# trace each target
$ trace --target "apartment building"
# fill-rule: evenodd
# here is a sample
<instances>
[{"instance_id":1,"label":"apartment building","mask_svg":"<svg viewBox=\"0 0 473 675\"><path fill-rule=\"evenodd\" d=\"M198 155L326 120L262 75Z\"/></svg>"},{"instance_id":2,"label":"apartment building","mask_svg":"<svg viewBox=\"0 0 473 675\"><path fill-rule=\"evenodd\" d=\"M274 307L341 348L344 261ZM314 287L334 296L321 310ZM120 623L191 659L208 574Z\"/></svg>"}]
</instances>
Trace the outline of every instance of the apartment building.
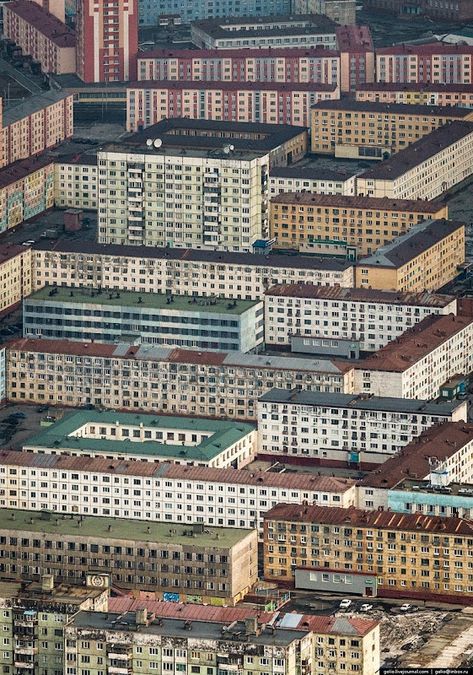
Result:
<instances>
[{"instance_id":1,"label":"apartment building","mask_svg":"<svg viewBox=\"0 0 473 675\"><path fill-rule=\"evenodd\" d=\"M431 472L428 480L422 481L407 478L387 492L387 508L393 511L401 513L418 513L446 517L459 517L471 520L473 513L473 483L451 483L447 485L431 481L432 475L438 475L438 472Z\"/></svg>"},{"instance_id":2,"label":"apartment building","mask_svg":"<svg viewBox=\"0 0 473 675\"><path fill-rule=\"evenodd\" d=\"M252 251L253 244L268 235L268 174L271 166L290 164L305 155L307 148L307 130L301 127L173 118L166 120L128 138L125 143L111 144L98 153L99 183L98 237L99 243L221 249L232 251Z\"/></svg>"},{"instance_id":3,"label":"apartment building","mask_svg":"<svg viewBox=\"0 0 473 675\"><path fill-rule=\"evenodd\" d=\"M262 300L266 289L275 284L288 283L352 286L354 282L353 264L347 261L326 257L285 255L281 254L264 256L245 253L233 253L205 250L107 245L106 250L103 245L81 241L68 241L60 239L51 246L51 242L38 242L33 249L33 287L35 291L47 285L88 287L119 291L126 290L135 292L198 296L217 296L231 299Z\"/></svg>"},{"instance_id":4,"label":"apartment building","mask_svg":"<svg viewBox=\"0 0 473 675\"><path fill-rule=\"evenodd\" d=\"M199 3L191 3L186 0L147 0L139 0L139 24L156 26L158 22L163 16L176 15L180 17L183 23L189 23L193 21L206 19L215 16L227 17L240 15L245 17L254 16L276 15L287 14L292 11L290 0L239 0L223 0L216 6L212 0L205 0Z\"/></svg>"},{"instance_id":5,"label":"apartment building","mask_svg":"<svg viewBox=\"0 0 473 675\"><path fill-rule=\"evenodd\" d=\"M60 207L98 210L98 180L97 155L83 154L61 155L55 162L55 204Z\"/></svg>"},{"instance_id":6,"label":"apartment building","mask_svg":"<svg viewBox=\"0 0 473 675\"><path fill-rule=\"evenodd\" d=\"M37 3L27 0L15 0L3 4L3 35L21 48L23 54L32 56L34 60L39 62L43 72L58 74L74 73L76 69L76 61L75 56L76 40L75 33L57 18Z\"/></svg>"},{"instance_id":7,"label":"apartment building","mask_svg":"<svg viewBox=\"0 0 473 675\"><path fill-rule=\"evenodd\" d=\"M331 394L294 390L273 389L258 400L259 453L275 457L297 457L309 459L312 464L345 466L355 464L364 468L371 468L384 462L428 428L446 422L467 421L467 402L435 402L344 394Z\"/></svg>"},{"instance_id":8,"label":"apartment building","mask_svg":"<svg viewBox=\"0 0 473 675\"><path fill-rule=\"evenodd\" d=\"M149 462L168 461L191 466L207 466L213 468L241 468L253 460L257 451L257 433L252 424L189 417L145 415L87 410L69 414L29 439L24 446L24 451L42 454L64 454L87 458L93 457L133 461L140 460Z\"/></svg>"},{"instance_id":9,"label":"apartment building","mask_svg":"<svg viewBox=\"0 0 473 675\"><path fill-rule=\"evenodd\" d=\"M73 96L63 92L48 91L14 104L7 104L0 113L0 166L4 167L16 161L29 158L55 146L73 135ZM0 109L2 101L0 97Z\"/></svg>"},{"instance_id":10,"label":"apartment building","mask_svg":"<svg viewBox=\"0 0 473 675\"><path fill-rule=\"evenodd\" d=\"M274 387L291 389L295 387L318 391L348 391L345 384L347 367L330 359L286 357L235 353L203 352L149 346L118 345L39 339L21 340L9 343L6 372L7 378L6 385L0 384L0 388L6 388L8 400L64 405L77 407L88 404L100 405L111 409L156 412L175 414L249 420L256 420L256 401L261 395Z\"/></svg>"},{"instance_id":11,"label":"apartment building","mask_svg":"<svg viewBox=\"0 0 473 675\"><path fill-rule=\"evenodd\" d=\"M13 228L24 221L43 212L54 205L54 159L41 155L36 158L21 160L0 170L0 233Z\"/></svg>"},{"instance_id":12,"label":"apartment building","mask_svg":"<svg viewBox=\"0 0 473 675\"><path fill-rule=\"evenodd\" d=\"M346 26L356 24L356 0L294 0L292 7L292 11L296 14L324 14L337 23Z\"/></svg>"},{"instance_id":13,"label":"apartment building","mask_svg":"<svg viewBox=\"0 0 473 675\"><path fill-rule=\"evenodd\" d=\"M473 19L473 8L471 4L468 0L460 0L456 3L452 3L447 0L418 0L411 5L403 0L367 0L366 5L366 9L377 9L385 12L389 12L406 17L410 15L424 15L436 20L442 20L458 22L463 21L467 21Z\"/></svg>"},{"instance_id":14,"label":"apartment building","mask_svg":"<svg viewBox=\"0 0 473 675\"><path fill-rule=\"evenodd\" d=\"M66 623L79 611L107 611L109 590L92 586L76 586L65 584L54 585L54 577L45 574L39 582L20 583L15 581L9 582L2 582L0 594L0 629L2 636L2 652L0 656L0 668L3 673L35 672L39 675L62 672L65 667L63 629Z\"/></svg>"},{"instance_id":15,"label":"apartment building","mask_svg":"<svg viewBox=\"0 0 473 675\"><path fill-rule=\"evenodd\" d=\"M299 507L294 505L281 504L267 512L264 521L264 576L269 581L295 582L296 586L318 590L326 585L328 591L332 590L329 576L324 579L325 570L337 572L339 593L352 588L353 580L363 576L364 594L385 597L446 600L469 604L473 587L473 535L470 521L458 518L443 518L434 516L395 514L388 511L368 511L352 507L345 509L314 506Z\"/></svg>"},{"instance_id":16,"label":"apartment building","mask_svg":"<svg viewBox=\"0 0 473 675\"><path fill-rule=\"evenodd\" d=\"M229 528L205 528L200 524L185 527L176 523L166 524L125 519L94 517L51 518L50 514L34 511L12 510L0 514L0 539L2 546L0 569L3 578L20 579L34 579L44 574L51 574L58 581L81 584L90 571L110 575L110 583L121 588L153 591L157 600L169 592L178 594L181 601L193 598L193 602L233 605L245 596L257 579L257 530Z\"/></svg>"},{"instance_id":17,"label":"apartment building","mask_svg":"<svg viewBox=\"0 0 473 675\"><path fill-rule=\"evenodd\" d=\"M291 192L277 195L271 198L269 227L270 237L275 239L275 248L294 249L304 253L339 255L354 259L358 256L373 253L380 247L390 243L394 238L407 232L416 224L428 219L437 218L446 218L448 214L447 205L438 202L422 200L359 196L330 195L307 192Z\"/></svg>"},{"instance_id":18,"label":"apartment building","mask_svg":"<svg viewBox=\"0 0 473 675\"><path fill-rule=\"evenodd\" d=\"M413 82L424 85L429 83L448 84L473 84L472 67L473 47L468 45L452 45L438 42L423 44L400 44L388 47L381 47L376 50L376 80L381 83L406 83Z\"/></svg>"},{"instance_id":19,"label":"apartment building","mask_svg":"<svg viewBox=\"0 0 473 675\"><path fill-rule=\"evenodd\" d=\"M352 174L348 172L322 169L312 166L305 165L300 167L296 165L287 167L276 167L271 170L269 181L269 193L271 198L281 193L294 192L314 192L318 194L352 196L356 195L356 174Z\"/></svg>"},{"instance_id":20,"label":"apartment building","mask_svg":"<svg viewBox=\"0 0 473 675\"><path fill-rule=\"evenodd\" d=\"M137 131L150 126L170 117L186 117L192 119L223 120L231 122L244 122L292 125L310 127L311 106L320 101L339 98L340 93L337 84L319 84L316 89L313 83L294 84L290 83L250 82L244 83L188 81L151 81L133 82L127 88L127 117L126 126L128 131Z\"/></svg>"},{"instance_id":21,"label":"apartment building","mask_svg":"<svg viewBox=\"0 0 473 675\"><path fill-rule=\"evenodd\" d=\"M369 26L363 25L357 25L355 21L351 24L336 26L337 45L340 56L340 84L341 92L352 93L361 85L367 82L373 82L375 79L375 55L374 46Z\"/></svg>"},{"instance_id":22,"label":"apartment building","mask_svg":"<svg viewBox=\"0 0 473 675\"><path fill-rule=\"evenodd\" d=\"M472 174L473 140L473 122L457 120L441 127L367 171L357 176L357 194L372 197L387 197L393 199L434 199Z\"/></svg>"},{"instance_id":23,"label":"apartment building","mask_svg":"<svg viewBox=\"0 0 473 675\"><path fill-rule=\"evenodd\" d=\"M224 50L214 49L162 49L139 52L137 74L138 80L177 81L183 82L194 81L240 83L238 82L278 83L330 85L338 86L340 79L340 70L339 55L337 51L312 47L306 48L290 48L273 47L263 48L228 49Z\"/></svg>"},{"instance_id":24,"label":"apartment building","mask_svg":"<svg viewBox=\"0 0 473 675\"><path fill-rule=\"evenodd\" d=\"M473 335L473 318L452 315L430 315L375 353L371 354L354 367L349 376L351 392L403 398L431 399L438 397L441 385L456 374L470 374L473 369L472 339Z\"/></svg>"},{"instance_id":25,"label":"apartment building","mask_svg":"<svg viewBox=\"0 0 473 675\"><path fill-rule=\"evenodd\" d=\"M358 508L372 510L387 509L389 504L396 504L394 511L401 512L423 513L440 516L460 516L460 493L455 500L453 493L455 484L469 484L473 482L473 425L459 422L451 422L429 427L383 464L367 474L358 484ZM400 509L401 495L392 493L402 489L403 484L410 487L409 496L403 497L403 505ZM429 499L427 485L435 487ZM458 504L458 510L451 509L453 501ZM444 501L450 494L449 504ZM409 502L409 507L404 507L404 502ZM450 511L440 508L450 506ZM419 489L419 497L414 495ZM420 507L425 503L426 508Z\"/></svg>"},{"instance_id":26,"label":"apartment building","mask_svg":"<svg viewBox=\"0 0 473 675\"><path fill-rule=\"evenodd\" d=\"M233 17L229 16L224 19L211 18L191 23L191 40L197 47L207 49L229 49L283 47L304 47L317 46L326 49L337 49L337 37L336 32L337 24L326 16L314 14L303 15L266 16L255 19L239 16Z\"/></svg>"},{"instance_id":27,"label":"apartment building","mask_svg":"<svg viewBox=\"0 0 473 675\"><path fill-rule=\"evenodd\" d=\"M356 287L411 292L434 291L444 286L456 277L461 266L465 261L465 227L463 223L443 219L435 221L427 220L414 226L407 232L381 248L371 255L359 260L355 268L355 283Z\"/></svg>"},{"instance_id":28,"label":"apartment building","mask_svg":"<svg viewBox=\"0 0 473 675\"><path fill-rule=\"evenodd\" d=\"M25 452L3 451L0 455L0 505L4 508L18 508L33 511L49 511L59 514L91 515L188 524L202 523L206 526L257 529L262 537L263 514L281 501L300 504L306 501L317 504L346 507L357 504L357 489L354 480L299 472L280 474L271 472L213 468L169 462L128 461L99 457L94 458L60 454L48 456L47 463L43 454ZM140 501L132 493L135 488L142 490ZM91 482L95 489L93 497L89 494Z\"/></svg>"},{"instance_id":29,"label":"apartment building","mask_svg":"<svg viewBox=\"0 0 473 675\"><path fill-rule=\"evenodd\" d=\"M22 300L31 293L32 289L31 260L31 248L12 244L2 244L0 247L0 317L12 311L17 308Z\"/></svg>"},{"instance_id":30,"label":"apartment building","mask_svg":"<svg viewBox=\"0 0 473 675\"><path fill-rule=\"evenodd\" d=\"M110 672L126 669L130 675L155 672L160 675L170 670L211 673L241 671L258 673L268 672L286 675L296 672L299 662L304 661L306 675L327 675L340 667L337 672L358 670L368 675L375 675L379 667L379 626L376 621L350 617L320 617L269 612L248 613L236 608L231 612L226 608L203 607L198 615L193 608L179 607L181 614L174 610L159 613L163 604L143 600L134 611L122 610L128 603L122 600L119 611L113 613L81 612L74 616L65 629L68 662L73 675L79 675L82 664L87 663L95 673L103 665Z\"/></svg>"},{"instance_id":31,"label":"apartment building","mask_svg":"<svg viewBox=\"0 0 473 675\"><path fill-rule=\"evenodd\" d=\"M311 152L322 154L333 154L337 157L376 159L382 160L401 150L447 123L455 120L466 121L473 121L473 111L463 107L430 106L400 103L368 102L344 99L331 101L327 100L319 102L311 108Z\"/></svg>"},{"instance_id":32,"label":"apartment building","mask_svg":"<svg viewBox=\"0 0 473 675\"><path fill-rule=\"evenodd\" d=\"M455 296L427 293L404 293L355 288L325 287L287 284L271 287L265 294L265 310L264 317L266 345L286 349L290 346L292 337L311 338L350 341L352 350L375 352L402 335L406 330L431 315L453 315L457 313L457 302Z\"/></svg>"},{"instance_id":33,"label":"apartment building","mask_svg":"<svg viewBox=\"0 0 473 675\"><path fill-rule=\"evenodd\" d=\"M356 91L355 96L357 101L408 104L442 106L459 106L473 109L473 84L456 84L424 83L410 82L398 83L394 82L384 83L368 83L360 86Z\"/></svg>"}]
</instances>

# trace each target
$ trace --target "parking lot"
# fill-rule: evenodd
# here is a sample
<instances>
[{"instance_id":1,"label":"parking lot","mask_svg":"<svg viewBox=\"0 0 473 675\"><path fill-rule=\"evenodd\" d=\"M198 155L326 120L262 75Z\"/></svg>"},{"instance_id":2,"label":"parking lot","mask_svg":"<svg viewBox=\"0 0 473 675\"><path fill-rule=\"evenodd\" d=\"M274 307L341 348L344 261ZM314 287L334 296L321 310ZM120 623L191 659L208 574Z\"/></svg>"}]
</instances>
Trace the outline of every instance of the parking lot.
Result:
<instances>
[{"instance_id":1,"label":"parking lot","mask_svg":"<svg viewBox=\"0 0 473 675\"><path fill-rule=\"evenodd\" d=\"M48 416L59 418L63 416L66 411L61 408L48 408L47 406L35 405L15 405L11 404L0 410L0 447L9 449L20 450L26 440L39 432L41 428L40 422Z\"/></svg>"}]
</instances>

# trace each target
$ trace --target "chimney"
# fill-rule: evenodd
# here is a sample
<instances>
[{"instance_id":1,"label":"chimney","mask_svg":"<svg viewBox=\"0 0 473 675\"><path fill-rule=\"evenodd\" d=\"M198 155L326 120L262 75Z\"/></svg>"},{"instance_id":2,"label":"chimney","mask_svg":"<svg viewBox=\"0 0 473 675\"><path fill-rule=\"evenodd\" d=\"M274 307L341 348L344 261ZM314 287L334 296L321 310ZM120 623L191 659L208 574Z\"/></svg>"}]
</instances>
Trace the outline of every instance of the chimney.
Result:
<instances>
[{"instance_id":1,"label":"chimney","mask_svg":"<svg viewBox=\"0 0 473 675\"><path fill-rule=\"evenodd\" d=\"M144 625L146 626L148 621L148 617L147 608L136 609L136 613L135 620L137 625Z\"/></svg>"},{"instance_id":2,"label":"chimney","mask_svg":"<svg viewBox=\"0 0 473 675\"><path fill-rule=\"evenodd\" d=\"M252 616L250 617L246 617L244 621L245 628L245 632L247 636L252 635L258 635L258 623L257 618L256 616Z\"/></svg>"},{"instance_id":3,"label":"chimney","mask_svg":"<svg viewBox=\"0 0 473 675\"><path fill-rule=\"evenodd\" d=\"M54 576L51 574L44 574L41 579L41 588L43 592L52 592L54 589Z\"/></svg>"}]
</instances>

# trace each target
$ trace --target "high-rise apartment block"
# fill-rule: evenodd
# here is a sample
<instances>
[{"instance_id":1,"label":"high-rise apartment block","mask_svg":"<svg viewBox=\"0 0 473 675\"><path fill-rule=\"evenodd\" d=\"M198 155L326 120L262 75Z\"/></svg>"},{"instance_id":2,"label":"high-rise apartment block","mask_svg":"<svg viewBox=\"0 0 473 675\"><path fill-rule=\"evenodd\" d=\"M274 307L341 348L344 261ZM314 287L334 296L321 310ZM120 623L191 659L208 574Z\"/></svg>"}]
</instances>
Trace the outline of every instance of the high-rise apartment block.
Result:
<instances>
[{"instance_id":1,"label":"high-rise apartment block","mask_svg":"<svg viewBox=\"0 0 473 675\"><path fill-rule=\"evenodd\" d=\"M78 75L85 82L110 82L136 79L136 62L138 47L138 0L104 0L100 2L93 0L79 0L77 4L76 26L77 40L77 51L76 58Z\"/></svg>"},{"instance_id":2,"label":"high-rise apartment block","mask_svg":"<svg viewBox=\"0 0 473 675\"><path fill-rule=\"evenodd\" d=\"M381 83L407 83L414 82L420 84L438 83L447 84L473 84L473 46L465 45L452 45L438 42L423 44L400 44L388 47L381 47L376 50L376 80Z\"/></svg>"}]
</instances>

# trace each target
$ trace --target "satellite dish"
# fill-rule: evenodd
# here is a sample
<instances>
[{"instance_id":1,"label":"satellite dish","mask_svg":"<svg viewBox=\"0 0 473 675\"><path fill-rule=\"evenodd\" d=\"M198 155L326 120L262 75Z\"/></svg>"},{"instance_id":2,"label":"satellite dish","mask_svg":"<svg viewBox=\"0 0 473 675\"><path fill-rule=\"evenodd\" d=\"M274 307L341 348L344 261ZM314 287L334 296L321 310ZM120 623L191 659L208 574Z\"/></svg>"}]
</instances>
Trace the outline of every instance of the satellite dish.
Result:
<instances>
[{"instance_id":1,"label":"satellite dish","mask_svg":"<svg viewBox=\"0 0 473 675\"><path fill-rule=\"evenodd\" d=\"M232 144L230 144L229 147L230 151L234 151L235 150L235 146Z\"/></svg>"},{"instance_id":2,"label":"satellite dish","mask_svg":"<svg viewBox=\"0 0 473 675\"><path fill-rule=\"evenodd\" d=\"M147 147L151 147L153 144L153 140L151 139L147 139L146 141L146 145Z\"/></svg>"},{"instance_id":3,"label":"satellite dish","mask_svg":"<svg viewBox=\"0 0 473 675\"><path fill-rule=\"evenodd\" d=\"M231 151L232 146L230 145L225 145L223 148L223 152L228 155Z\"/></svg>"},{"instance_id":4,"label":"satellite dish","mask_svg":"<svg viewBox=\"0 0 473 675\"><path fill-rule=\"evenodd\" d=\"M158 138L154 140L153 143L154 148L158 149L159 148L162 146L162 140Z\"/></svg>"}]
</instances>

